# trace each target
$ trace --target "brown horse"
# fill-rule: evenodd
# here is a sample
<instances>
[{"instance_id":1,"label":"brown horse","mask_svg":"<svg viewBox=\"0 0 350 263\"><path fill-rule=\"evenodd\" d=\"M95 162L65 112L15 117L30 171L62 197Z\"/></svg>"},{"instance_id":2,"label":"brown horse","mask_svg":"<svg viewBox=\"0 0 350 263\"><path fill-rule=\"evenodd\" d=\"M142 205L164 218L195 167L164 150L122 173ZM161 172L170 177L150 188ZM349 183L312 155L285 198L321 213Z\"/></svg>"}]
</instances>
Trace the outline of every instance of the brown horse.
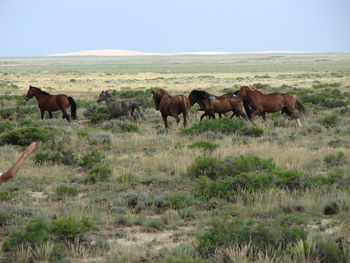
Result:
<instances>
[{"instance_id":1,"label":"brown horse","mask_svg":"<svg viewBox=\"0 0 350 263\"><path fill-rule=\"evenodd\" d=\"M183 95L179 95L171 96L165 89L159 88L153 92L152 90L153 95L153 99L155 103L155 108L160 111L166 128L168 128L167 117L172 116L176 119L177 125L180 121L179 115L182 114L184 119L183 123L185 128L187 126L188 110L190 106L190 103L187 97Z\"/></svg>"},{"instance_id":2,"label":"brown horse","mask_svg":"<svg viewBox=\"0 0 350 263\"><path fill-rule=\"evenodd\" d=\"M77 118L76 114L77 106L76 102L73 98L63 94L55 95L51 95L37 87L29 86L28 92L25 98L27 101L34 96L36 98L41 114L41 119L43 119L45 111L49 111L49 117L52 118L52 112L56 111L61 110L63 114L63 119L66 118L69 122L70 120L66 110L71 105L71 114L73 119Z\"/></svg>"},{"instance_id":3,"label":"brown horse","mask_svg":"<svg viewBox=\"0 0 350 263\"><path fill-rule=\"evenodd\" d=\"M242 99L238 96L236 96L232 93L225 94L221 96L216 96L208 93L208 92L200 90L192 90L189 96L190 105L192 106L193 104L198 103L201 108L205 113L201 115L200 120L202 120L205 116L209 116L215 119L215 113L219 113L219 118L221 118L223 114L232 111L233 113L231 117L235 116L242 117L247 120L247 117L243 110L243 104Z\"/></svg>"},{"instance_id":4,"label":"brown horse","mask_svg":"<svg viewBox=\"0 0 350 263\"><path fill-rule=\"evenodd\" d=\"M302 126L300 122L299 115L296 111L296 109L302 114L306 114L307 110L296 95L292 95L284 93L275 94L271 94L265 95L260 91L255 89L251 89L246 86L242 86L240 90L240 97L248 101L248 103L252 106L253 110L250 118L253 123L253 119L255 115L262 115L263 119L266 120L265 113L282 111L284 113L295 118L299 126Z\"/></svg>"}]
</instances>

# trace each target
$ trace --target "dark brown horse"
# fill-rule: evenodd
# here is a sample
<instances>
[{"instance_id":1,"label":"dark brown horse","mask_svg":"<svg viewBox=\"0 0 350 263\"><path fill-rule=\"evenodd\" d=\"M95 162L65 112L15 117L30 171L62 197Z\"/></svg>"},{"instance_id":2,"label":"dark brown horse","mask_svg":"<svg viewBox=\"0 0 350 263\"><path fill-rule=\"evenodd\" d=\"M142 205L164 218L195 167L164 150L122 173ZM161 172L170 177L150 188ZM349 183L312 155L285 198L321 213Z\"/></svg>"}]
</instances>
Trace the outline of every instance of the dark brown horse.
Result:
<instances>
[{"instance_id":1,"label":"dark brown horse","mask_svg":"<svg viewBox=\"0 0 350 263\"><path fill-rule=\"evenodd\" d=\"M27 100L31 99L33 96L36 98L41 114L41 119L43 119L45 111L49 111L49 117L52 118L52 112L56 111L61 110L63 114L63 118L65 118L69 121L71 121L66 111L69 106L71 106L71 114L73 119L77 118L76 114L77 106L76 102L73 98L63 94L51 95L37 87L29 86L28 92L25 98Z\"/></svg>"},{"instance_id":2,"label":"dark brown horse","mask_svg":"<svg viewBox=\"0 0 350 263\"><path fill-rule=\"evenodd\" d=\"M194 105L196 102L202 108L200 109L206 111L201 115L200 120L202 120L205 116L209 116L215 119L215 113L219 113L219 118L221 118L223 114L232 111L233 113L231 117L235 116L242 117L247 119L247 117L243 110L243 103L241 97L237 96L232 93L225 94L221 96L216 96L209 93L205 91L199 90L192 90L189 96L190 106Z\"/></svg>"},{"instance_id":3,"label":"dark brown horse","mask_svg":"<svg viewBox=\"0 0 350 263\"><path fill-rule=\"evenodd\" d=\"M185 128L187 126L188 110L190 106L190 103L187 97L183 95L178 95L172 96L164 89L160 88L152 92L155 104L155 108L160 111L166 128L168 128L167 117L172 115L175 119L178 124L180 121L179 114L183 114L184 121L183 122Z\"/></svg>"},{"instance_id":4,"label":"dark brown horse","mask_svg":"<svg viewBox=\"0 0 350 263\"><path fill-rule=\"evenodd\" d=\"M252 89L246 86L242 86L240 90L240 97L248 101L248 103L252 106L253 110L250 118L253 123L253 119L255 115L262 115L263 119L266 120L265 113L281 111L289 116L291 116L296 119L299 126L301 126L299 115L296 111L297 110L302 114L306 114L307 110L296 95L286 94L287 93L271 94L265 95L260 90Z\"/></svg>"}]
</instances>

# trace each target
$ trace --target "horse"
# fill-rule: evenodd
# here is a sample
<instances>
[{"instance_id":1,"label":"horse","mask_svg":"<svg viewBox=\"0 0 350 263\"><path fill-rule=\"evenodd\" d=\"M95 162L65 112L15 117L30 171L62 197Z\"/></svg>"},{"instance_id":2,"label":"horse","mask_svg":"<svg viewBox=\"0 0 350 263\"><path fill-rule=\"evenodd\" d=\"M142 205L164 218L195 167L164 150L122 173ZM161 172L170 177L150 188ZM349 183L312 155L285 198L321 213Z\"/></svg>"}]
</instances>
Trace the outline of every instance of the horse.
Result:
<instances>
[{"instance_id":1,"label":"horse","mask_svg":"<svg viewBox=\"0 0 350 263\"><path fill-rule=\"evenodd\" d=\"M238 96L236 96L232 93L225 94L221 96L216 96L209 93L205 91L199 90L192 90L189 96L189 100L191 106L197 103L202 108L199 110L203 110L206 112L201 115L200 120L201 120L206 116L213 118L215 118L215 113L219 113L219 118L221 118L223 114L232 111L233 113L231 118L236 115L247 119L246 115L243 111L243 104L242 99Z\"/></svg>"},{"instance_id":2,"label":"horse","mask_svg":"<svg viewBox=\"0 0 350 263\"><path fill-rule=\"evenodd\" d=\"M122 116L127 116L128 119L135 122L139 116L143 116L137 103L133 101L127 100L114 99L111 94L107 91L102 91L99 96L98 103L105 101L109 115L109 120ZM135 113L138 112L138 114Z\"/></svg>"},{"instance_id":3,"label":"horse","mask_svg":"<svg viewBox=\"0 0 350 263\"><path fill-rule=\"evenodd\" d=\"M77 119L76 110L77 112L77 104L73 98L64 94L52 95L36 87L30 85L28 92L25 98L26 101L30 100L33 96L36 98L41 114L41 119L43 119L45 111L48 111L50 118L53 118L52 113L56 111L61 110L63 114L63 119L66 118L70 123L70 119L66 111L68 107L71 107L71 115L74 120Z\"/></svg>"},{"instance_id":4,"label":"horse","mask_svg":"<svg viewBox=\"0 0 350 263\"><path fill-rule=\"evenodd\" d=\"M180 121L179 115L183 113L183 123L184 127L188 127L187 126L188 111L190 107L190 103L188 99L185 95L179 95L171 96L165 89L159 88L153 92L152 90L153 95L153 99L155 103L155 108L160 111L164 122L165 127L168 128L167 116L175 117L176 121L178 125Z\"/></svg>"},{"instance_id":5,"label":"horse","mask_svg":"<svg viewBox=\"0 0 350 263\"><path fill-rule=\"evenodd\" d=\"M296 119L299 126L302 126L300 122L299 115L296 111L296 109L302 114L306 114L307 110L300 100L297 96L285 93L271 94L265 95L260 91L255 89L251 89L247 86L242 86L239 93L241 98L248 101L248 102L252 107L254 111L252 113L250 117L251 122L255 125L253 119L255 115L262 115L263 119L266 120L265 113L268 112L276 112L281 111L289 116L291 116Z\"/></svg>"}]
</instances>

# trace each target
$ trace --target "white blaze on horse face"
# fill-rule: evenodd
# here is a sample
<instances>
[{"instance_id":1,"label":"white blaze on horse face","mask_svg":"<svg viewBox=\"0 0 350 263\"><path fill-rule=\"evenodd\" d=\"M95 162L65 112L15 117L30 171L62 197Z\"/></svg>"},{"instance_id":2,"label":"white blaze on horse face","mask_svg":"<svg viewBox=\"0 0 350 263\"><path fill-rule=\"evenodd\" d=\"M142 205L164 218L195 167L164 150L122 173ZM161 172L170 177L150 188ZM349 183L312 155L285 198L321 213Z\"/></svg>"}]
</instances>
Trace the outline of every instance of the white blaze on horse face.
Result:
<instances>
[{"instance_id":1,"label":"white blaze on horse face","mask_svg":"<svg viewBox=\"0 0 350 263\"><path fill-rule=\"evenodd\" d=\"M298 124L301 128L302 125L299 119L297 119Z\"/></svg>"}]
</instances>

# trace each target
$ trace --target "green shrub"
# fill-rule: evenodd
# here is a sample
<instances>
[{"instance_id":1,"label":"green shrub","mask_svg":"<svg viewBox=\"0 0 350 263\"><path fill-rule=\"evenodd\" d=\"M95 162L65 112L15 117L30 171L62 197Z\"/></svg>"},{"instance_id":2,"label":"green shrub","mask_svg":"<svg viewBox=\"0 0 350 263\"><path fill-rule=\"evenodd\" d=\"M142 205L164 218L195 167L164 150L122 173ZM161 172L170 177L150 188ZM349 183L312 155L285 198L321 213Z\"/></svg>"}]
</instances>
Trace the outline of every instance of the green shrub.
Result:
<instances>
[{"instance_id":1,"label":"green shrub","mask_svg":"<svg viewBox=\"0 0 350 263\"><path fill-rule=\"evenodd\" d=\"M8 223L11 219L12 217L10 213L6 212L0 212L0 226L2 226L8 224Z\"/></svg>"},{"instance_id":2,"label":"green shrub","mask_svg":"<svg viewBox=\"0 0 350 263\"><path fill-rule=\"evenodd\" d=\"M35 141L40 141L44 142L48 140L50 138L52 138L55 133L55 131L51 129L43 129L35 127L26 127L24 128L14 129L10 131L2 133L0 136L0 145L9 144L19 145L22 146L26 146Z\"/></svg>"},{"instance_id":3,"label":"green shrub","mask_svg":"<svg viewBox=\"0 0 350 263\"><path fill-rule=\"evenodd\" d=\"M213 158L205 157L198 157L193 164L188 168L187 175L195 179L192 187L192 191L195 197L205 200L216 198L229 200L233 200L237 192L241 190L245 190L251 192L273 188L280 188L288 190L304 189L312 187L321 187L323 188L333 186L343 188L350 186L350 176L340 172L334 173L324 176L320 175L310 176L306 176L298 171L290 170L282 170L276 167L272 159L261 159L255 156L242 156L238 158L227 158L223 161Z\"/></svg>"},{"instance_id":4,"label":"green shrub","mask_svg":"<svg viewBox=\"0 0 350 263\"><path fill-rule=\"evenodd\" d=\"M129 184L137 181L138 177L135 174L131 173L126 173L121 175L117 178L117 182L123 184Z\"/></svg>"},{"instance_id":5,"label":"green shrub","mask_svg":"<svg viewBox=\"0 0 350 263\"><path fill-rule=\"evenodd\" d=\"M278 225L274 222L260 221L255 221L252 219L240 220L242 219L236 219L231 222L215 221L212 225L210 229L198 237L198 243L196 248L199 254L203 257L209 257L214 254L216 249L234 246L242 246L250 244L254 251L266 251L270 248L277 250L282 250L287 249L288 245L300 240L305 240L308 233L298 226L284 226Z\"/></svg>"},{"instance_id":6,"label":"green shrub","mask_svg":"<svg viewBox=\"0 0 350 263\"><path fill-rule=\"evenodd\" d=\"M189 148L199 148L205 150L211 151L215 150L218 146L218 144L208 141L203 140L194 142L190 145L189 144Z\"/></svg>"},{"instance_id":7,"label":"green shrub","mask_svg":"<svg viewBox=\"0 0 350 263\"><path fill-rule=\"evenodd\" d=\"M11 130L15 128L15 124L11 122L4 122L0 123L0 133L1 133Z\"/></svg>"},{"instance_id":8,"label":"green shrub","mask_svg":"<svg viewBox=\"0 0 350 263\"><path fill-rule=\"evenodd\" d=\"M334 201L327 203L324 207L324 214L327 215L334 215L339 213L340 209L338 202Z\"/></svg>"},{"instance_id":9,"label":"green shrub","mask_svg":"<svg viewBox=\"0 0 350 263\"><path fill-rule=\"evenodd\" d=\"M246 122L242 120L233 119L225 118L220 118L222 119L207 120L197 123L195 123L192 127L188 128L182 129L181 133L185 135L198 135L203 133L212 132L216 132L226 134L230 134L235 133L239 135L251 136L256 137L263 135L263 131L259 128L248 127Z\"/></svg>"},{"instance_id":10,"label":"green shrub","mask_svg":"<svg viewBox=\"0 0 350 263\"><path fill-rule=\"evenodd\" d=\"M105 157L106 156L102 153L96 150L94 150L89 153L85 155L79 160L79 164L80 166L85 168L90 169L95 166L100 164L104 161Z\"/></svg>"},{"instance_id":11,"label":"green shrub","mask_svg":"<svg viewBox=\"0 0 350 263\"><path fill-rule=\"evenodd\" d=\"M320 120L320 123L327 128L331 128L339 126L340 122L340 119L336 113L333 113L333 114L326 116Z\"/></svg>"},{"instance_id":12,"label":"green shrub","mask_svg":"<svg viewBox=\"0 0 350 263\"><path fill-rule=\"evenodd\" d=\"M17 231L12 232L8 238L7 238L3 244L3 251L9 251L16 247L20 246L22 244L26 244L32 246L37 244L41 244L49 240L50 236L49 227L49 222L44 218L37 218L31 220L28 224L23 232Z\"/></svg>"},{"instance_id":13,"label":"green shrub","mask_svg":"<svg viewBox=\"0 0 350 263\"><path fill-rule=\"evenodd\" d=\"M175 209L179 209L187 207L189 202L190 202L190 198L187 194L183 193L175 193L168 198L167 202L169 203L170 207Z\"/></svg>"},{"instance_id":14,"label":"green shrub","mask_svg":"<svg viewBox=\"0 0 350 263\"><path fill-rule=\"evenodd\" d=\"M61 185L56 188L56 194L59 196L76 196L78 192L76 188L64 185Z\"/></svg>"},{"instance_id":15,"label":"green shrub","mask_svg":"<svg viewBox=\"0 0 350 263\"><path fill-rule=\"evenodd\" d=\"M311 86L316 89L328 87L338 87L342 84L340 82L337 82L333 83L316 83Z\"/></svg>"},{"instance_id":16,"label":"green shrub","mask_svg":"<svg viewBox=\"0 0 350 263\"><path fill-rule=\"evenodd\" d=\"M65 218L57 219L53 220L50 227L50 233L54 235L55 238L63 241L66 240L74 241L75 239L82 238L85 234L87 232L95 226L89 218L84 218L80 221L72 217L67 217L69 218Z\"/></svg>"},{"instance_id":17,"label":"green shrub","mask_svg":"<svg viewBox=\"0 0 350 263\"><path fill-rule=\"evenodd\" d=\"M346 158L344 152L338 152L336 153L327 155L324 157L324 161L328 167L332 167L344 165L346 162Z\"/></svg>"},{"instance_id":18,"label":"green shrub","mask_svg":"<svg viewBox=\"0 0 350 263\"><path fill-rule=\"evenodd\" d=\"M103 121L108 120L109 116L107 108L105 105L95 103L93 104L88 105L83 114L86 117L93 123L99 123Z\"/></svg>"},{"instance_id":19,"label":"green shrub","mask_svg":"<svg viewBox=\"0 0 350 263\"><path fill-rule=\"evenodd\" d=\"M92 183L103 182L108 180L112 175L112 170L109 168L103 165L99 165L89 170L88 174L85 179L85 182Z\"/></svg>"},{"instance_id":20,"label":"green shrub","mask_svg":"<svg viewBox=\"0 0 350 263\"><path fill-rule=\"evenodd\" d=\"M9 200L14 196L12 192L4 190L3 189L0 193L0 201L7 201Z\"/></svg>"},{"instance_id":21,"label":"green shrub","mask_svg":"<svg viewBox=\"0 0 350 263\"><path fill-rule=\"evenodd\" d=\"M327 263L330 262L345 263L349 262L349 255L346 255L346 249L341 249L335 244L331 242L319 241L317 241L315 247L315 255L319 258L321 262Z\"/></svg>"},{"instance_id":22,"label":"green shrub","mask_svg":"<svg viewBox=\"0 0 350 263\"><path fill-rule=\"evenodd\" d=\"M33 157L33 159L36 163L40 164L44 162L52 162L58 164L71 165L75 165L77 162L77 158L74 153L72 149L69 149L62 147L57 151L49 150L43 150L35 153Z\"/></svg>"},{"instance_id":23,"label":"green shrub","mask_svg":"<svg viewBox=\"0 0 350 263\"><path fill-rule=\"evenodd\" d=\"M262 90L271 88L270 84L255 83L251 86L255 89L260 89Z\"/></svg>"},{"instance_id":24,"label":"green shrub","mask_svg":"<svg viewBox=\"0 0 350 263\"><path fill-rule=\"evenodd\" d=\"M164 221L160 218L152 218L154 219L150 219L145 225L145 230L151 232L159 231L164 229L165 225Z\"/></svg>"}]
</instances>

